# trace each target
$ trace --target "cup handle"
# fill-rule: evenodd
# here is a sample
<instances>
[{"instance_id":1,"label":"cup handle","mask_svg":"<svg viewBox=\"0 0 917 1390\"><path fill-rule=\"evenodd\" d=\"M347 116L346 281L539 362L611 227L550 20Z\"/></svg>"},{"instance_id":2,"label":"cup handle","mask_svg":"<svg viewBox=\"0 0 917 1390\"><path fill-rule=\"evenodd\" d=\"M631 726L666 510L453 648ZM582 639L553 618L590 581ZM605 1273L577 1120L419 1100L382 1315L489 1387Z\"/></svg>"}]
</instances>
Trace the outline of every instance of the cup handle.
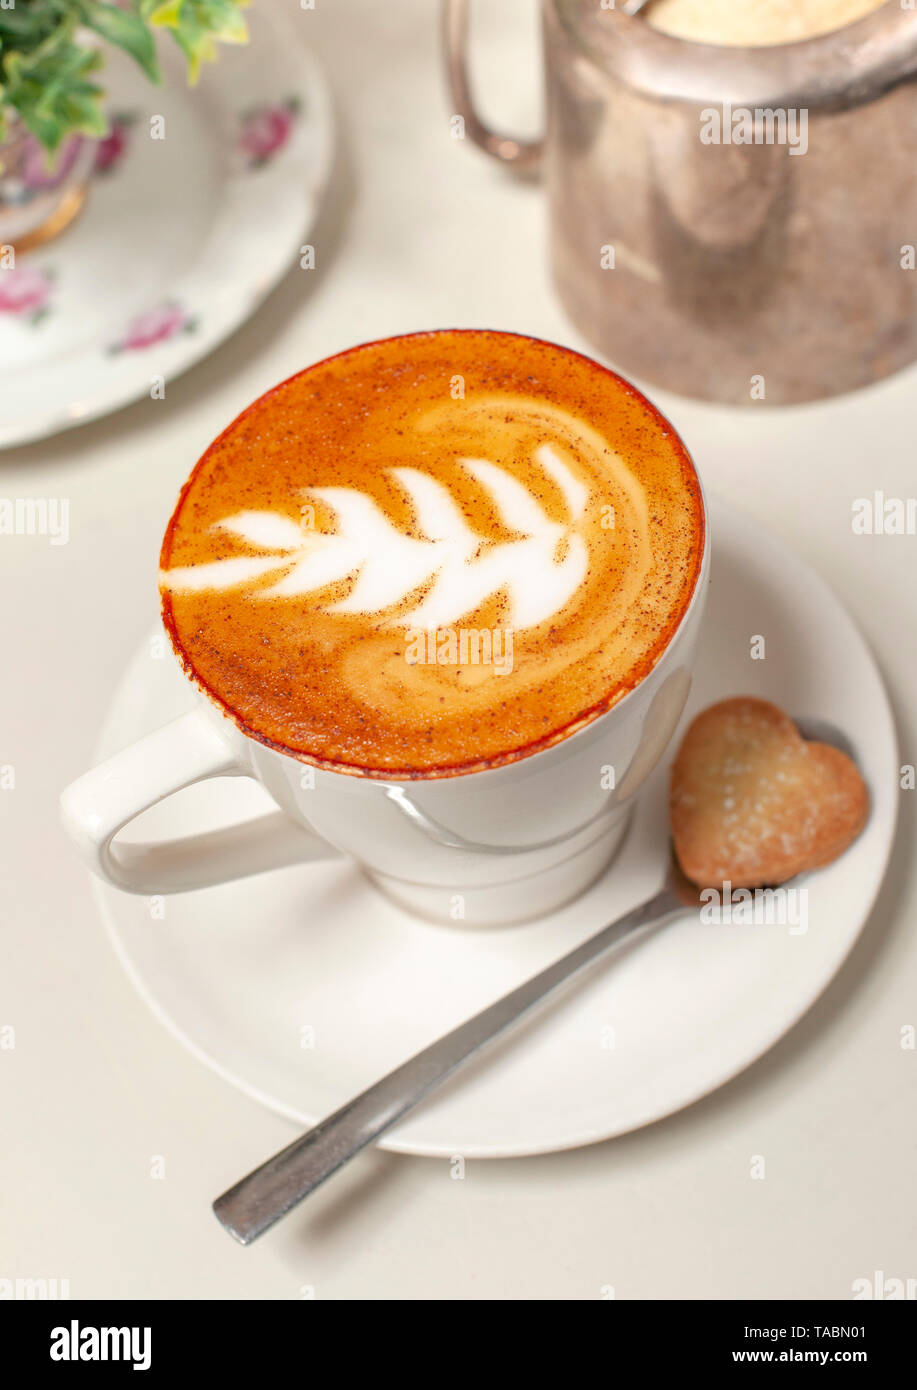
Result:
<instances>
[{"instance_id":1,"label":"cup handle","mask_svg":"<svg viewBox=\"0 0 917 1390\"><path fill-rule=\"evenodd\" d=\"M468 71L469 0L443 0L441 13L443 46L449 87L456 111L463 118L467 132L475 144L498 161L511 166L520 172L536 171L541 162L544 144L543 140L524 141L492 131L477 115L471 93Z\"/></svg>"},{"instance_id":2,"label":"cup handle","mask_svg":"<svg viewBox=\"0 0 917 1390\"><path fill-rule=\"evenodd\" d=\"M199 711L192 711L137 742L78 779L60 796L63 825L89 868L102 879L123 890L139 894L167 894L211 886L299 862L337 857L338 851L279 811L267 813L242 824L162 843L118 844L117 833L143 812L178 791L211 778L252 775L213 725Z\"/></svg>"}]
</instances>

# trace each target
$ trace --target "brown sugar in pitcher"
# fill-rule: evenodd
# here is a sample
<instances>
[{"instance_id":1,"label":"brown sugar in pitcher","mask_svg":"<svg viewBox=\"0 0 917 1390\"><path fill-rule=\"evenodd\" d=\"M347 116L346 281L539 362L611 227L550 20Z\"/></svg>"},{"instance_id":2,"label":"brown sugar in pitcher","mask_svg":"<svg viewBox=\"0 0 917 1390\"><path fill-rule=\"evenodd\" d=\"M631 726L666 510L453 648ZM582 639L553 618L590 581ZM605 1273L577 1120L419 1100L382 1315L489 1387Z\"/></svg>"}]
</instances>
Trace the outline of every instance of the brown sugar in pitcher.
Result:
<instances>
[{"instance_id":1,"label":"brown sugar in pitcher","mask_svg":"<svg viewBox=\"0 0 917 1390\"><path fill-rule=\"evenodd\" d=\"M894 0L842 29L791 43L757 47L722 46L678 38L599 0L542 0L548 113L544 140L529 144L496 134L475 116L467 75L468 0L444 0L444 31L453 101L469 136L489 154L518 169L542 168L548 188L554 280L569 316L597 349L625 371L685 395L729 403L793 403L838 394L869 384L917 359L917 11Z\"/></svg>"}]
</instances>

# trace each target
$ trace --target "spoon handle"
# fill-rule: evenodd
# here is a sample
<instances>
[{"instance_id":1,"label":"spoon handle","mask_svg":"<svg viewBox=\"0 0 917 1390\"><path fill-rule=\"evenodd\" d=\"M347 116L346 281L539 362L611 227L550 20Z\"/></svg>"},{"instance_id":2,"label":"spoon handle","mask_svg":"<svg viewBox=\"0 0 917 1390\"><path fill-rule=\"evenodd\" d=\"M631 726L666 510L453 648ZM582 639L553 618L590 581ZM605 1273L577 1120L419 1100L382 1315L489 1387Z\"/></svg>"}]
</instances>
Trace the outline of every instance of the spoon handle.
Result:
<instances>
[{"instance_id":1,"label":"spoon handle","mask_svg":"<svg viewBox=\"0 0 917 1390\"><path fill-rule=\"evenodd\" d=\"M491 1005L410 1058L224 1192L212 1205L221 1224L243 1245L250 1244L330 1176L414 1108L459 1067L631 933L657 924L685 909L673 890L666 887Z\"/></svg>"}]
</instances>

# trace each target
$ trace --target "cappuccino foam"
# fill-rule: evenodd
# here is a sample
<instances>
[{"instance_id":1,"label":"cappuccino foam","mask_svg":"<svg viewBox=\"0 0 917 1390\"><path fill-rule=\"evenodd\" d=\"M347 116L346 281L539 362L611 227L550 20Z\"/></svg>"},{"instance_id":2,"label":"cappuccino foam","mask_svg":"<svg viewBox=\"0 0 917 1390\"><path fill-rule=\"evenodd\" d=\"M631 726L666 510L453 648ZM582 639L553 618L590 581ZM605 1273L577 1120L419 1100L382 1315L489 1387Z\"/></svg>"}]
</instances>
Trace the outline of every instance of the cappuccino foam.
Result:
<instances>
[{"instance_id":1,"label":"cappuccino foam","mask_svg":"<svg viewBox=\"0 0 917 1390\"><path fill-rule=\"evenodd\" d=\"M254 402L207 451L183 490L163 541L161 577L164 622L187 673L249 734L306 760L369 776L437 776L513 761L563 738L617 702L652 668L680 622L694 590L705 538L697 477L680 440L643 397L613 374L570 350L512 334L452 330L370 343L315 365Z\"/></svg>"}]
</instances>

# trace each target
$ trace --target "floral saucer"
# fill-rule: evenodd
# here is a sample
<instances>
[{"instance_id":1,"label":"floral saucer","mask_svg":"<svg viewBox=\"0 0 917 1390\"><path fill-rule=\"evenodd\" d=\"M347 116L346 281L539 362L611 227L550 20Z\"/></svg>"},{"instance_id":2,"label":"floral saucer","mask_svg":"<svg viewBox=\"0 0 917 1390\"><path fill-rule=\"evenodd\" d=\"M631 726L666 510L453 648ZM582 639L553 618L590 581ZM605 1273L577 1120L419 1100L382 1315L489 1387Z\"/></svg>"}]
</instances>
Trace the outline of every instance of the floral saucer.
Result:
<instances>
[{"instance_id":1,"label":"floral saucer","mask_svg":"<svg viewBox=\"0 0 917 1390\"><path fill-rule=\"evenodd\" d=\"M83 211L59 237L25 253L0 245L0 447L35 440L109 412L160 387L208 353L248 318L296 258L308 260L307 240L329 174L333 140L332 112L322 72L298 39L296 19L272 12L269 20L253 18L249 45L221 47L219 61L204 70L198 88L187 87L179 55L162 46L163 87L147 85L123 56L112 53L104 74L111 115L111 133L95 147L91 184Z\"/></svg>"}]
</instances>

